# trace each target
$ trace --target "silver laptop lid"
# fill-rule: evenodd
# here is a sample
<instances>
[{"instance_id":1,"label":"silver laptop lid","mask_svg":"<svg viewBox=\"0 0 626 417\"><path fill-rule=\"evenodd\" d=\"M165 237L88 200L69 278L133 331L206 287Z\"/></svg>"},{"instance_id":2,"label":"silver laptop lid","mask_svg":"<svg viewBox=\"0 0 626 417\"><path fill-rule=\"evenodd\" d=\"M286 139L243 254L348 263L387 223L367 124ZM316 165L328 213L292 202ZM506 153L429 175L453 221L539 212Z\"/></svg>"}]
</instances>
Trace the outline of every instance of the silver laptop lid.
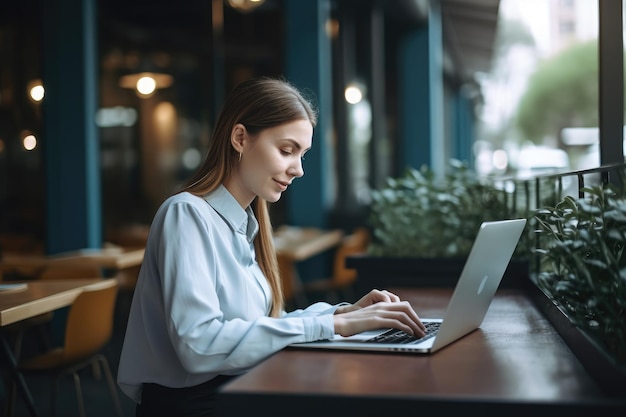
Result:
<instances>
[{"instance_id":1,"label":"silver laptop lid","mask_svg":"<svg viewBox=\"0 0 626 417\"><path fill-rule=\"evenodd\" d=\"M481 225L447 308L443 318L443 322L433 343L432 350L436 350L444 346L479 327L485 316L517 245L526 223L526 218L500 221L485 222Z\"/></svg>"}]
</instances>

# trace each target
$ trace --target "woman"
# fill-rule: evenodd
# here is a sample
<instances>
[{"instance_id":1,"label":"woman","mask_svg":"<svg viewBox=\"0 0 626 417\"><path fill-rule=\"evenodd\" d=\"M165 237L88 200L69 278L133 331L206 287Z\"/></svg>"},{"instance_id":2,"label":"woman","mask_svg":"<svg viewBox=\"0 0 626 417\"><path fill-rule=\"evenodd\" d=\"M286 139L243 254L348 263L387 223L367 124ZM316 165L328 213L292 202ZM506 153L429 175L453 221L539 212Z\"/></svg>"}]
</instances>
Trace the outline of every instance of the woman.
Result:
<instances>
[{"instance_id":1,"label":"woman","mask_svg":"<svg viewBox=\"0 0 626 417\"><path fill-rule=\"evenodd\" d=\"M154 216L133 299L118 371L118 382L125 393L138 403L136 416L174 415L179 416L212 416L215 409L215 389L228 379L243 372L289 344L329 338L335 334L348 335L377 328L394 327L419 336L423 335L423 325L410 305L388 291L373 290L354 304L343 303L335 306L321 302L290 313L283 312L283 299L267 204L276 202L294 179L304 175L302 159L311 145L316 114L312 106L295 87L283 80L260 78L242 83L229 95L218 118L205 162L183 189L165 201Z\"/></svg>"}]
</instances>

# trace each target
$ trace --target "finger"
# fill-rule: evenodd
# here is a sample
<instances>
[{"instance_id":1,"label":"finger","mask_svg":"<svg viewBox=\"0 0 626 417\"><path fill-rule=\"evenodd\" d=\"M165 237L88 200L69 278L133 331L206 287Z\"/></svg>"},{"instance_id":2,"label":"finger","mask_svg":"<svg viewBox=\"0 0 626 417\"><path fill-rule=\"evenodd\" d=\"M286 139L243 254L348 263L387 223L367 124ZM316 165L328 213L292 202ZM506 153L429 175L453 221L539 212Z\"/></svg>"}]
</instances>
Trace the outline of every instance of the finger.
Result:
<instances>
[{"instance_id":1,"label":"finger","mask_svg":"<svg viewBox=\"0 0 626 417\"><path fill-rule=\"evenodd\" d=\"M368 294L369 296L369 300L370 304L375 304L380 303L391 302L392 300L389 294L386 290L382 290L374 289Z\"/></svg>"},{"instance_id":2,"label":"finger","mask_svg":"<svg viewBox=\"0 0 626 417\"><path fill-rule=\"evenodd\" d=\"M425 328L408 302L380 302L334 316L335 324L335 331L343 336L349 336L363 331L384 328L396 328L416 337L423 337Z\"/></svg>"},{"instance_id":3,"label":"finger","mask_svg":"<svg viewBox=\"0 0 626 417\"><path fill-rule=\"evenodd\" d=\"M397 302L377 303L363 310L362 314L372 314L368 311L372 311L378 319L385 320L391 319L403 324L405 326L407 326L412 330L408 331L404 326L400 329L406 332L418 336L423 336L425 329L424 325L417 314L413 309L409 303L405 301ZM399 328L397 324L395 325L389 325L389 327Z\"/></svg>"},{"instance_id":4,"label":"finger","mask_svg":"<svg viewBox=\"0 0 626 417\"><path fill-rule=\"evenodd\" d=\"M425 336L425 329L421 326L417 324L422 322L416 322L408 315L401 311L396 312L390 312L386 315L379 317L386 323L385 327L390 327L398 329L403 331L408 334L418 338Z\"/></svg>"},{"instance_id":5,"label":"finger","mask_svg":"<svg viewBox=\"0 0 626 417\"><path fill-rule=\"evenodd\" d=\"M426 330L426 326L423 324L421 320L417 314L415 314L417 321L414 322L419 326L420 330L424 331Z\"/></svg>"},{"instance_id":6,"label":"finger","mask_svg":"<svg viewBox=\"0 0 626 417\"><path fill-rule=\"evenodd\" d=\"M425 329L425 325L421 321L418 315L408 301L400 301L389 304L389 308L394 309L399 309L402 313L406 314L407 318L414 329L416 327L422 333Z\"/></svg>"},{"instance_id":7,"label":"finger","mask_svg":"<svg viewBox=\"0 0 626 417\"><path fill-rule=\"evenodd\" d=\"M398 302L400 301L400 297L393 293L387 290L382 290L382 292L386 294L389 299L389 301L394 302Z\"/></svg>"},{"instance_id":8,"label":"finger","mask_svg":"<svg viewBox=\"0 0 626 417\"><path fill-rule=\"evenodd\" d=\"M377 302L398 302L400 301L400 297L393 293L385 289L381 290L377 290L377 293L379 297L379 299L377 299Z\"/></svg>"}]
</instances>

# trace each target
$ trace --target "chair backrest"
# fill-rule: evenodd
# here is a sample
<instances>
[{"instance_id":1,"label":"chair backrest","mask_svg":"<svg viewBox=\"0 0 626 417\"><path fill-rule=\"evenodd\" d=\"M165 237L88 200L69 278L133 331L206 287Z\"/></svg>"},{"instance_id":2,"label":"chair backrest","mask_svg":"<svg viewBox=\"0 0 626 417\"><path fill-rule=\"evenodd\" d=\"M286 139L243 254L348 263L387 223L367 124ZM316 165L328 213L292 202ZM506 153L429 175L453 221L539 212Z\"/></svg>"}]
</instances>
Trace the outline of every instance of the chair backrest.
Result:
<instances>
[{"instance_id":1,"label":"chair backrest","mask_svg":"<svg viewBox=\"0 0 626 417\"><path fill-rule=\"evenodd\" d=\"M103 278L103 272L101 267L92 263L81 262L80 260L64 260L62 261L52 262L45 267L37 277L42 280L51 279L98 278Z\"/></svg>"},{"instance_id":2,"label":"chair backrest","mask_svg":"<svg viewBox=\"0 0 626 417\"><path fill-rule=\"evenodd\" d=\"M344 237L341 245L337 248L334 259L333 272L332 280L336 286L343 286L352 284L357 279L357 269L346 268L345 263L347 257L351 255L361 254L366 252L370 241L370 234L368 229L364 227L357 227L352 233Z\"/></svg>"},{"instance_id":3,"label":"chair backrest","mask_svg":"<svg viewBox=\"0 0 626 417\"><path fill-rule=\"evenodd\" d=\"M77 360L88 357L96 353L109 341L112 335L115 305L119 284L115 278L101 280L102 281L87 288L80 293L71 306L68 313L65 332L65 340L64 351L66 360Z\"/></svg>"}]
</instances>

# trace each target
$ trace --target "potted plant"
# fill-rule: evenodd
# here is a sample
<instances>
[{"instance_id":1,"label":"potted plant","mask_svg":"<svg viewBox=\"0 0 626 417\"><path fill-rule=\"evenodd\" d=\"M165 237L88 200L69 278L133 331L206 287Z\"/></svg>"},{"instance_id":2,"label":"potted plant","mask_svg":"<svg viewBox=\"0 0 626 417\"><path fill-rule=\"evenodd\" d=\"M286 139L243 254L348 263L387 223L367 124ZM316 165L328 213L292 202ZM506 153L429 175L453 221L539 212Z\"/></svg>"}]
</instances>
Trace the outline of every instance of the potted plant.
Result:
<instances>
[{"instance_id":1,"label":"potted plant","mask_svg":"<svg viewBox=\"0 0 626 417\"><path fill-rule=\"evenodd\" d=\"M532 278L547 300L540 305L572 350L587 369L610 394L626 395L626 199L624 191L611 184L581 188L586 196L576 199L567 195L553 207L545 207L537 211L535 216L538 236L536 252L538 259L538 271Z\"/></svg>"},{"instance_id":2,"label":"potted plant","mask_svg":"<svg viewBox=\"0 0 626 417\"><path fill-rule=\"evenodd\" d=\"M372 239L366 254L349 257L346 263L348 267L358 269L358 287L379 286L454 286L463 267L481 223L485 221L521 217L511 209L510 196L492 181L480 177L463 162L451 159L446 174L439 178L429 167L423 167L419 170L410 168L401 177L388 179L385 188L373 191L369 217ZM527 279L528 272L527 253L527 240L525 236L516 249L515 261L511 262L503 284L521 277Z\"/></svg>"}]
</instances>

